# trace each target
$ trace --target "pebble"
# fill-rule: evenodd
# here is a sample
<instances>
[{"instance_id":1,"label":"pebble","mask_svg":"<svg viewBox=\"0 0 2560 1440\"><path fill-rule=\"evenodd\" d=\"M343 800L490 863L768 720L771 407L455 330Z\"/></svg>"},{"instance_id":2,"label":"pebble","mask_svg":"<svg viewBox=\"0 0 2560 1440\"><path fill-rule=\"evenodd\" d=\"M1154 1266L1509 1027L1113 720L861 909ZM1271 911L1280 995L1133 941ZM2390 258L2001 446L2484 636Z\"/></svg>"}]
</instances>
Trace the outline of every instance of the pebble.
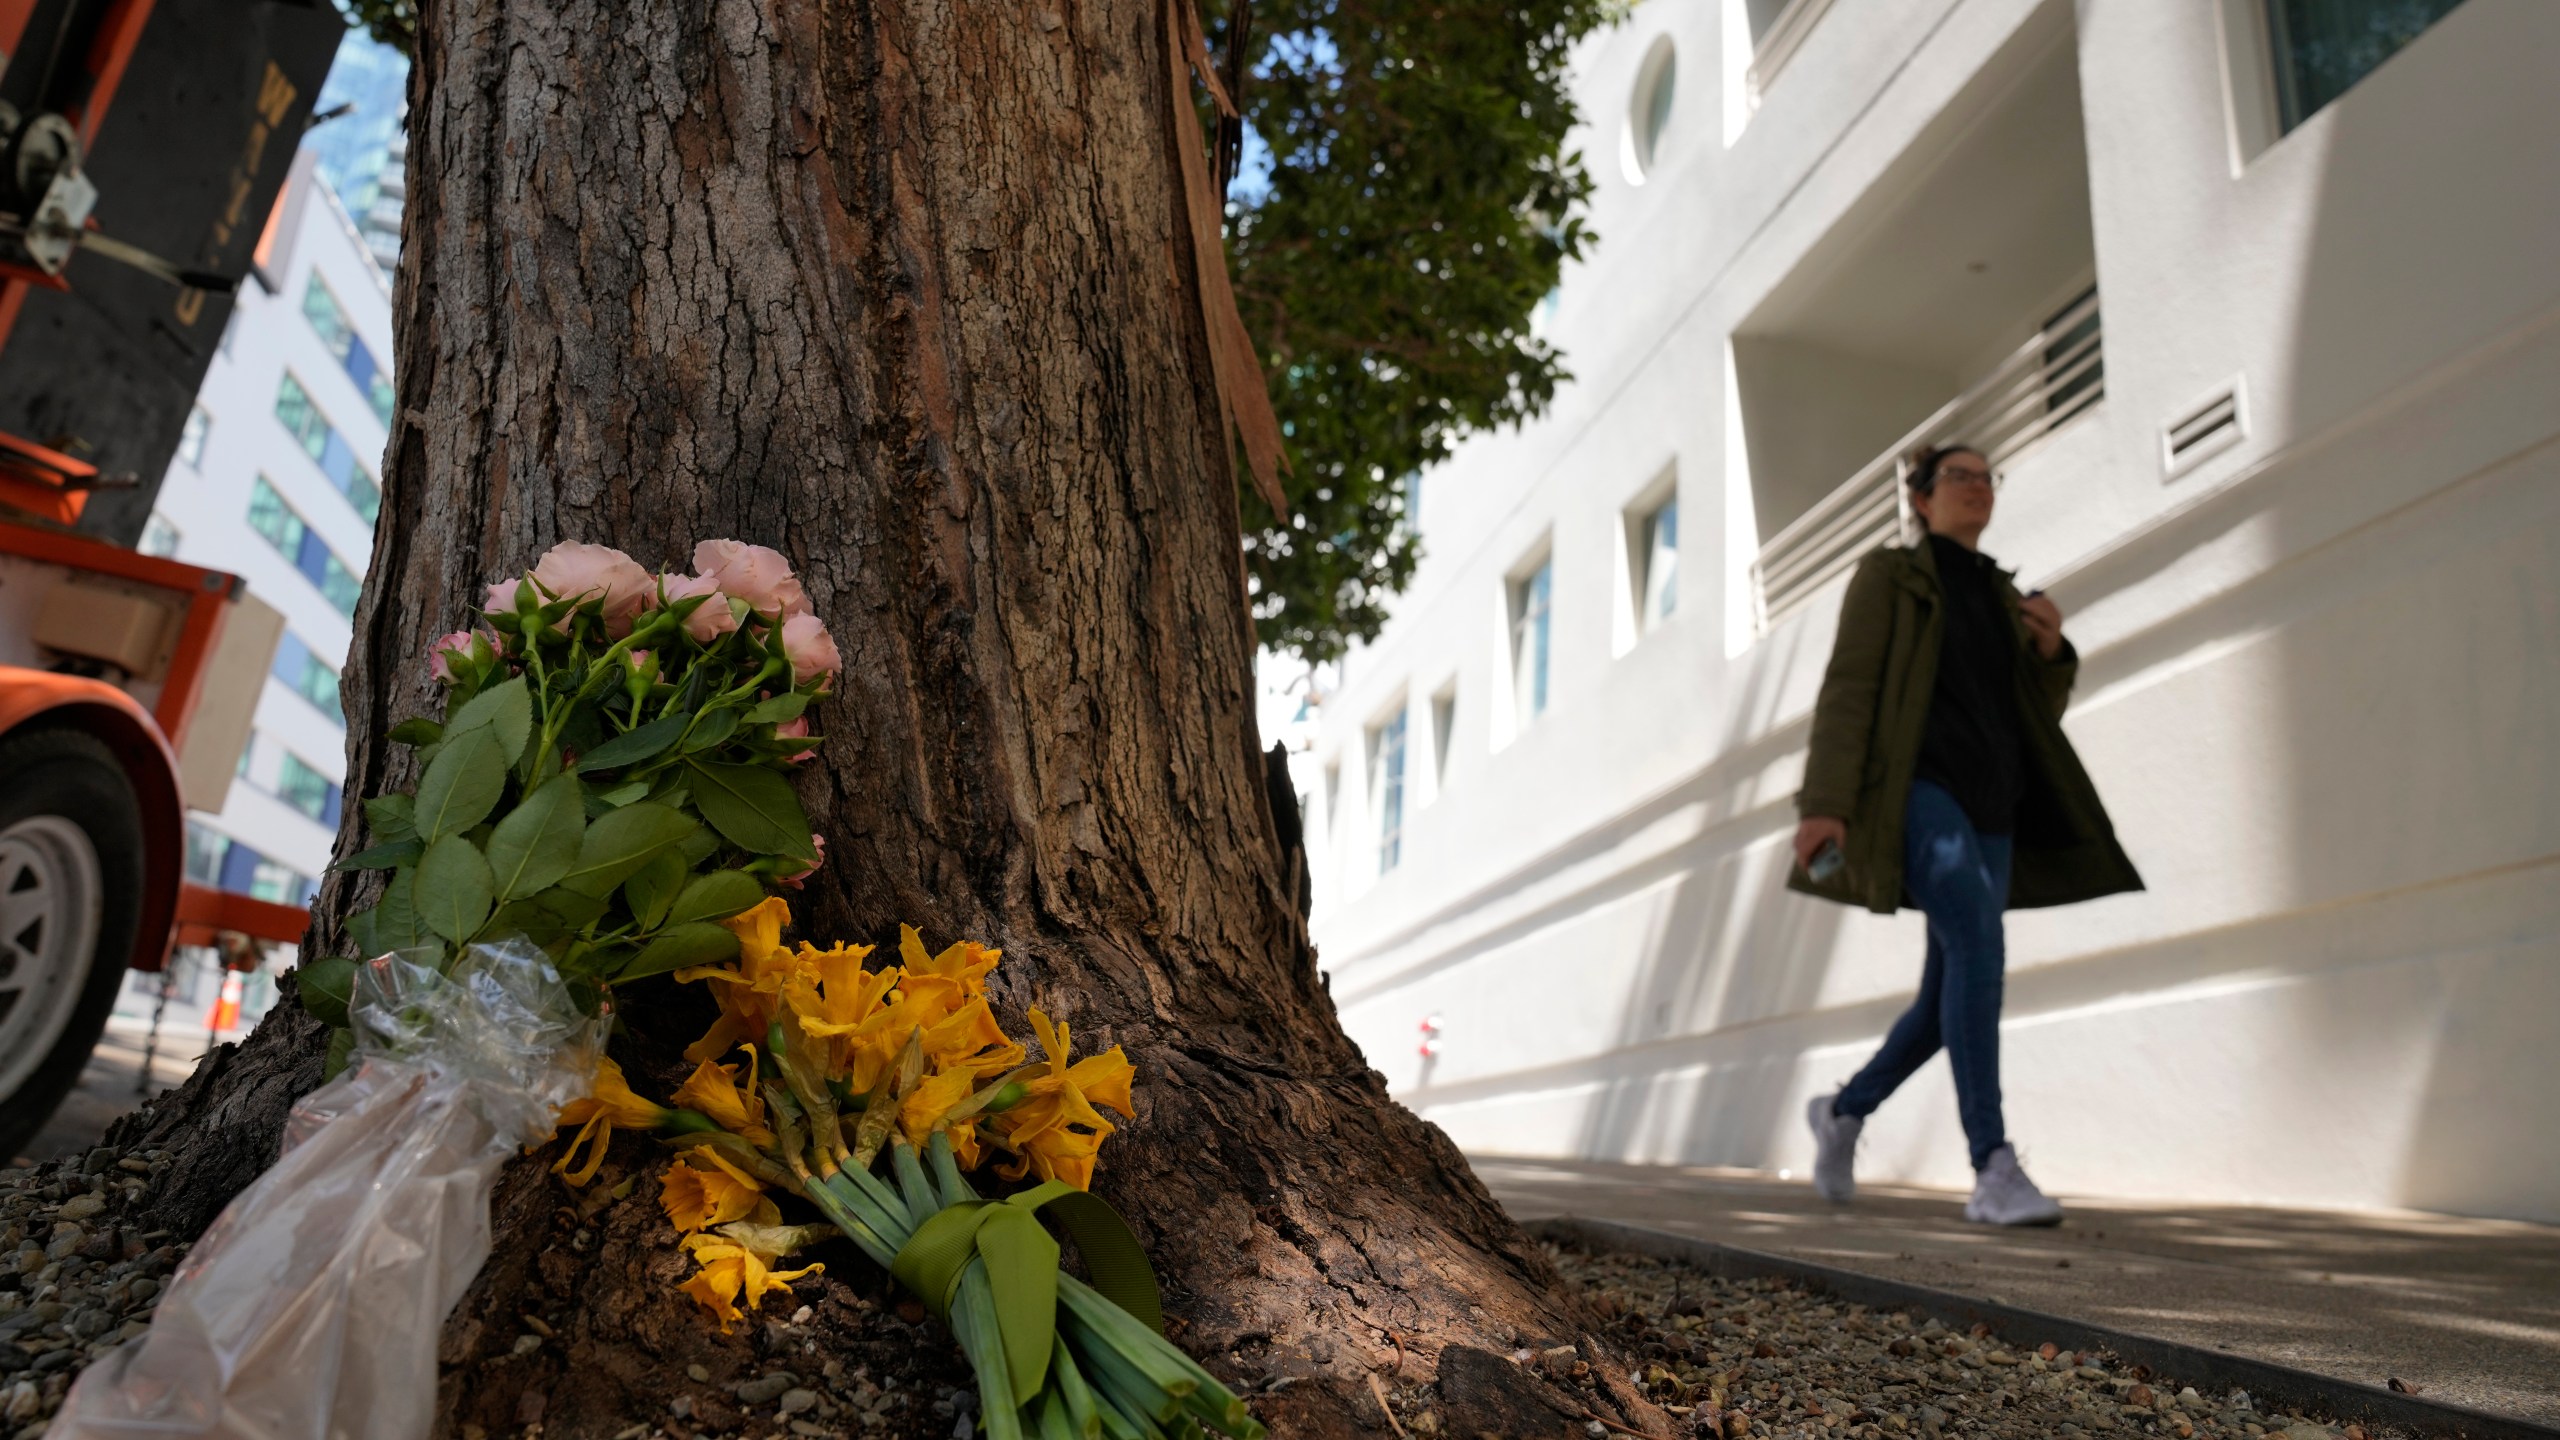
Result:
<instances>
[{"instance_id":1,"label":"pebble","mask_svg":"<svg viewBox=\"0 0 2560 1440\"><path fill-rule=\"evenodd\" d=\"M167 1235L142 1236L120 1219L166 1159L158 1150L123 1154L101 1148L24 1169L0 1169L0 1437L41 1434L57 1410L72 1374L110 1349L144 1333L164 1287L161 1280L183 1255L183 1247L162 1245Z\"/></svg>"},{"instance_id":2,"label":"pebble","mask_svg":"<svg viewBox=\"0 0 2560 1440\"><path fill-rule=\"evenodd\" d=\"M707 1383L711 1378L711 1373L708 1368L699 1363L693 1363L686 1366L686 1372L689 1378L698 1383Z\"/></svg>"},{"instance_id":3,"label":"pebble","mask_svg":"<svg viewBox=\"0 0 2560 1440\"><path fill-rule=\"evenodd\" d=\"M1655 1402L1687 1412L1701 1437L1719 1423L1725 1440L2054 1440L2235 1440L2262 1433L2270 1440L2351 1440L2315 1416L2268 1421L2237 1393L2221 1411L2191 1388L2096 1352L2075 1353L2031 1334L1957 1333L1928 1317L1840 1302L1825 1293L1769 1279L1726 1280L1673 1260L1549 1245L1548 1252L1563 1272L1617 1313L1601 1338L1628 1363L1639 1389ZM1523 1337L1513 1351L1560 1383L1588 1390L1595 1379L1566 1379L1545 1357L1550 1341ZM1432 1386L1397 1392L1395 1409L1406 1428L1432 1405ZM2376 1430L2360 1440L2406 1440L2405 1433Z\"/></svg>"},{"instance_id":4,"label":"pebble","mask_svg":"<svg viewBox=\"0 0 2560 1440\"><path fill-rule=\"evenodd\" d=\"M787 1416L796 1415L811 1409L818 1403L819 1397L815 1391L807 1388L795 1387L782 1392L779 1402L779 1413Z\"/></svg>"},{"instance_id":5,"label":"pebble","mask_svg":"<svg viewBox=\"0 0 2560 1440\"><path fill-rule=\"evenodd\" d=\"M742 1403L756 1405L768 1403L799 1385L799 1377L788 1371L774 1371L760 1378L739 1384L734 1392Z\"/></svg>"}]
</instances>

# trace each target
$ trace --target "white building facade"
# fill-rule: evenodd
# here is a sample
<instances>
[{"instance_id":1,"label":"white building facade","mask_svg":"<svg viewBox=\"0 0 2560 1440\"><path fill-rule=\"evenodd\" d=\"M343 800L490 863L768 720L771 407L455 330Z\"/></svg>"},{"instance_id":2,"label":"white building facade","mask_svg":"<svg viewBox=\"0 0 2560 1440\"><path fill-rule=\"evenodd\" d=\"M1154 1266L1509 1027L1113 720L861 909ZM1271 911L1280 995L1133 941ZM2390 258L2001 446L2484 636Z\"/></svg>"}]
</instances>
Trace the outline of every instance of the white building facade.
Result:
<instances>
[{"instance_id":1,"label":"white building facade","mask_svg":"<svg viewBox=\"0 0 2560 1440\"><path fill-rule=\"evenodd\" d=\"M1808 724L1849 564L1898 532L1895 455L1924 438L1989 445L2003 489L1984 548L2060 603L2083 663L2067 726L2150 888L2076 907L2012 913L2003 1050L2009 1127L2039 1180L2060 1193L2560 1217L2560 637L2560 115L2548 102L2560 7L2545 0L1656 0L1589 44L1578 70L1599 240L1541 320L1578 377L1536 424L1475 440L1425 481L1420 571L1383 636L1344 662L1301 760L1323 961L1345 1024L1403 1099L1473 1152L1781 1169L1810 1163L1803 1104L1860 1066L1917 983L1921 920L1851 911L1783 890ZM1944 1065L1934 1061L1868 1123L1862 1175L1952 1186L1971 1181Z\"/></svg>"},{"instance_id":2,"label":"white building facade","mask_svg":"<svg viewBox=\"0 0 2560 1440\"><path fill-rule=\"evenodd\" d=\"M254 731L222 811L190 815L187 862L191 880L286 903L307 902L328 862L344 801L345 724L338 688L380 504L378 470L392 411L390 297L374 257L306 152L297 160L205 381L176 458L162 485L140 548L242 576L252 593L285 616L285 629L255 712Z\"/></svg>"}]
</instances>

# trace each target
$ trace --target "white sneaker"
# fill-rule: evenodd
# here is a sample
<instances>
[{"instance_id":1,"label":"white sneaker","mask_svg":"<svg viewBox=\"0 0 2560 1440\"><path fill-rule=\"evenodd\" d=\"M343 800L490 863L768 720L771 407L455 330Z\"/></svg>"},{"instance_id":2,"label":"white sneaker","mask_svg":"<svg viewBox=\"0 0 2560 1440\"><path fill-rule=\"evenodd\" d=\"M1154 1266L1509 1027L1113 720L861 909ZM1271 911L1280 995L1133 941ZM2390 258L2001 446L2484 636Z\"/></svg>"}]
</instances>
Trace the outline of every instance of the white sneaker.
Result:
<instances>
[{"instance_id":1,"label":"white sneaker","mask_svg":"<svg viewBox=\"0 0 2560 1440\"><path fill-rule=\"evenodd\" d=\"M1807 1118L1818 1148L1813 1171L1813 1185L1819 1197L1834 1203L1846 1203L1855 1195L1854 1152L1863 1126L1863 1118L1836 1115L1832 1108L1838 1092L1816 1096L1808 1105Z\"/></svg>"},{"instance_id":2,"label":"white sneaker","mask_svg":"<svg viewBox=\"0 0 2560 1440\"><path fill-rule=\"evenodd\" d=\"M1966 1221L2003 1226L2047 1226L2059 1224L2064 1215L2059 1204L2043 1194L2020 1167L2013 1146L2004 1145L1994 1152L1977 1177L1977 1183L1963 1213Z\"/></svg>"}]
</instances>

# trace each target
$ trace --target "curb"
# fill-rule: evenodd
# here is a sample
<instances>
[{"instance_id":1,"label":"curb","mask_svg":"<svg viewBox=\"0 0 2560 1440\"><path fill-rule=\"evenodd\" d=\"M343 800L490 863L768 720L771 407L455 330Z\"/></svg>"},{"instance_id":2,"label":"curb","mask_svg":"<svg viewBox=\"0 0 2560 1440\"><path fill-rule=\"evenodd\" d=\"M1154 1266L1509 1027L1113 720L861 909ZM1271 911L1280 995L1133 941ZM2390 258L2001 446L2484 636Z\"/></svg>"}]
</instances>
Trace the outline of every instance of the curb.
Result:
<instances>
[{"instance_id":1,"label":"curb","mask_svg":"<svg viewBox=\"0 0 2560 1440\"><path fill-rule=\"evenodd\" d=\"M2074 1350L2103 1350L2209 1394L2244 1388L2263 1408L2314 1409L2350 1421L2466 1440L2560 1440L2560 1428L2413 1396L2327 1375L1940 1290L1621 1222L1564 1217L1530 1221L1524 1228L1541 1238L1573 1240L1595 1249L1627 1251L1685 1261L1723 1279L1772 1278L1793 1280L1872 1308L1903 1309L1961 1330L1979 1322L2014 1340L2030 1335Z\"/></svg>"}]
</instances>

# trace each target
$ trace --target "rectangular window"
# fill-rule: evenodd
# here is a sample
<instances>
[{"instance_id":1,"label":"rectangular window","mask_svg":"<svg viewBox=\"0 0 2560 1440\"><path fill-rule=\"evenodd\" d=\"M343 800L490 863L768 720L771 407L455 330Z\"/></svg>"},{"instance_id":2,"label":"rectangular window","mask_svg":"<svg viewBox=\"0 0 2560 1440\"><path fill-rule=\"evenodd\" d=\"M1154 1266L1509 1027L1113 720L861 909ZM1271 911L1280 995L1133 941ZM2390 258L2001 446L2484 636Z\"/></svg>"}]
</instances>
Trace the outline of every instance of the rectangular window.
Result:
<instances>
[{"instance_id":1,"label":"rectangular window","mask_svg":"<svg viewBox=\"0 0 2560 1440\"><path fill-rule=\"evenodd\" d=\"M328 780L326 776L289 751L283 756L276 794L285 802L312 819L333 826L337 823L340 805L340 787Z\"/></svg>"},{"instance_id":2,"label":"rectangular window","mask_svg":"<svg viewBox=\"0 0 2560 1440\"><path fill-rule=\"evenodd\" d=\"M1637 568L1635 594L1639 633L1650 633L1671 616L1677 606L1678 532L1679 507L1676 493L1639 517L1631 535Z\"/></svg>"},{"instance_id":3,"label":"rectangular window","mask_svg":"<svg viewBox=\"0 0 2560 1440\"><path fill-rule=\"evenodd\" d=\"M1454 732L1457 692L1453 682L1434 696L1431 702L1433 753L1433 770L1435 785L1445 782Z\"/></svg>"},{"instance_id":4,"label":"rectangular window","mask_svg":"<svg viewBox=\"0 0 2560 1440\"><path fill-rule=\"evenodd\" d=\"M2096 289L2093 285L2045 321L2044 380L2047 414L2058 418L2072 413L2103 396L2103 358L2100 352L2101 320Z\"/></svg>"},{"instance_id":5,"label":"rectangular window","mask_svg":"<svg viewBox=\"0 0 2560 1440\"><path fill-rule=\"evenodd\" d=\"M361 591L361 582L289 506L262 474L254 479L246 523L293 563L341 615L352 617Z\"/></svg>"},{"instance_id":6,"label":"rectangular window","mask_svg":"<svg viewBox=\"0 0 2560 1440\"><path fill-rule=\"evenodd\" d=\"M378 485L357 460L353 448L319 410L306 389L289 370L280 380L275 412L279 420L369 526L378 520L380 501Z\"/></svg>"},{"instance_id":7,"label":"rectangular window","mask_svg":"<svg viewBox=\"0 0 2560 1440\"><path fill-rule=\"evenodd\" d=\"M1516 718L1522 725L1541 714L1547 705L1550 650L1550 620L1552 560L1541 560L1534 570L1509 582L1509 601L1511 657L1516 690Z\"/></svg>"},{"instance_id":8,"label":"rectangular window","mask_svg":"<svg viewBox=\"0 0 2560 1440\"><path fill-rule=\"evenodd\" d=\"M191 821L187 827L186 877L193 882L208 886L219 886L227 854L233 843L228 837Z\"/></svg>"},{"instance_id":9,"label":"rectangular window","mask_svg":"<svg viewBox=\"0 0 2560 1440\"><path fill-rule=\"evenodd\" d=\"M191 467L200 469L205 452L212 418L209 412L200 404L192 407L183 426L177 453L179 459Z\"/></svg>"},{"instance_id":10,"label":"rectangular window","mask_svg":"<svg viewBox=\"0 0 2560 1440\"><path fill-rule=\"evenodd\" d=\"M254 898L280 904L296 905L306 903L317 888L313 881L282 864L260 858L250 867L245 891Z\"/></svg>"},{"instance_id":11,"label":"rectangular window","mask_svg":"<svg viewBox=\"0 0 2560 1440\"><path fill-rule=\"evenodd\" d=\"M387 368L380 365L347 319L344 311L316 271L309 279L304 299L304 313L328 349L338 359L383 424L388 428L397 398Z\"/></svg>"},{"instance_id":12,"label":"rectangular window","mask_svg":"<svg viewBox=\"0 0 2560 1440\"><path fill-rule=\"evenodd\" d=\"M1378 859L1380 874L1392 870L1400 860L1405 768L1406 709L1401 701L1389 718L1372 728L1369 735L1370 799L1378 821Z\"/></svg>"},{"instance_id":13,"label":"rectangular window","mask_svg":"<svg viewBox=\"0 0 2560 1440\"><path fill-rule=\"evenodd\" d=\"M148 517L145 528L135 548L142 554L158 558L171 558L177 553L181 539L181 532L163 516L155 513Z\"/></svg>"},{"instance_id":14,"label":"rectangular window","mask_svg":"<svg viewBox=\"0 0 2560 1440\"><path fill-rule=\"evenodd\" d=\"M2287 133L2348 90L2456 8L2462 0L2265 0L2268 32L2273 56L2281 127Z\"/></svg>"},{"instance_id":15,"label":"rectangular window","mask_svg":"<svg viewBox=\"0 0 2560 1440\"><path fill-rule=\"evenodd\" d=\"M288 629L280 639L272 669L275 677L343 728L344 722L338 673L311 651L305 643Z\"/></svg>"}]
</instances>

